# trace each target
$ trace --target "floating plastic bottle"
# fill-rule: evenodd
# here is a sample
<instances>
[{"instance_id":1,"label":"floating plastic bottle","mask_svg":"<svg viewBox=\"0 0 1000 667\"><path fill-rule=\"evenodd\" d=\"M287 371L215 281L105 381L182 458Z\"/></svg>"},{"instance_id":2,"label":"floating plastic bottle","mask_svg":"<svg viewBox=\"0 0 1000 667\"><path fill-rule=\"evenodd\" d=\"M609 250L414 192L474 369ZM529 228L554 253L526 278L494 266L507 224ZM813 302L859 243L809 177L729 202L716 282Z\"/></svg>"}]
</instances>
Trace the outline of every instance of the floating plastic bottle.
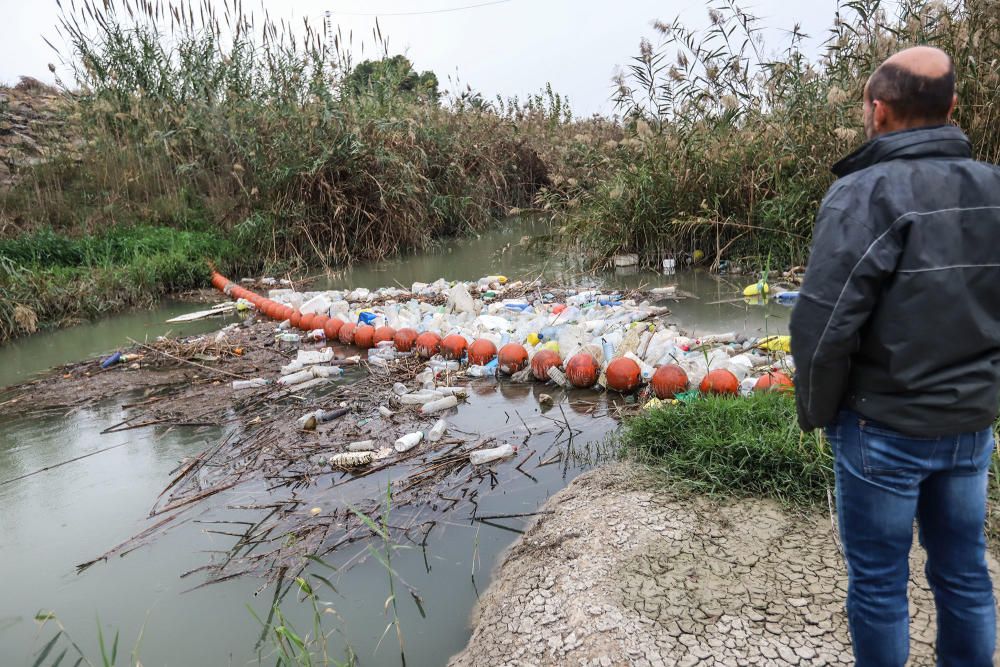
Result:
<instances>
[{"instance_id":1,"label":"floating plastic bottle","mask_svg":"<svg viewBox=\"0 0 1000 667\"><path fill-rule=\"evenodd\" d=\"M801 292L795 291L786 291L773 296L776 302L782 305L792 305L796 303Z\"/></svg>"},{"instance_id":2,"label":"floating plastic bottle","mask_svg":"<svg viewBox=\"0 0 1000 667\"><path fill-rule=\"evenodd\" d=\"M304 370L283 376L278 379L277 384L283 386L290 386L306 382L315 378L311 370Z\"/></svg>"},{"instance_id":3,"label":"floating plastic bottle","mask_svg":"<svg viewBox=\"0 0 1000 667\"><path fill-rule=\"evenodd\" d=\"M402 453L410 450L416 447L421 441L423 437L423 432L418 431L403 436L397 439L394 444L395 451Z\"/></svg>"},{"instance_id":4,"label":"floating plastic bottle","mask_svg":"<svg viewBox=\"0 0 1000 667\"><path fill-rule=\"evenodd\" d=\"M349 443L346 449L351 452L368 451L374 451L376 448L374 440L366 440Z\"/></svg>"},{"instance_id":5,"label":"floating plastic bottle","mask_svg":"<svg viewBox=\"0 0 1000 667\"><path fill-rule=\"evenodd\" d=\"M392 417L395 413L386 406L380 406L378 410L381 416L385 418Z\"/></svg>"},{"instance_id":6,"label":"floating plastic bottle","mask_svg":"<svg viewBox=\"0 0 1000 667\"><path fill-rule=\"evenodd\" d=\"M334 351L330 348L325 348L318 351L313 351L299 350L295 361L302 365L310 365L331 362L334 358Z\"/></svg>"},{"instance_id":7,"label":"floating plastic bottle","mask_svg":"<svg viewBox=\"0 0 1000 667\"><path fill-rule=\"evenodd\" d=\"M447 422L444 418L440 418L434 425L427 434L428 441L433 442L439 441L445 433L447 429Z\"/></svg>"},{"instance_id":8,"label":"floating plastic bottle","mask_svg":"<svg viewBox=\"0 0 1000 667\"><path fill-rule=\"evenodd\" d=\"M453 395L426 403L422 406L420 412L424 415L428 415L435 414L442 411L450 409L458 405L458 397Z\"/></svg>"},{"instance_id":9,"label":"floating plastic bottle","mask_svg":"<svg viewBox=\"0 0 1000 667\"><path fill-rule=\"evenodd\" d=\"M234 380L231 387L235 390L241 390L264 387L268 384L268 380L261 378L257 378L249 380Z\"/></svg>"},{"instance_id":10,"label":"floating plastic bottle","mask_svg":"<svg viewBox=\"0 0 1000 667\"><path fill-rule=\"evenodd\" d=\"M474 465L479 465L511 457L516 453L514 449L509 443L493 448L476 450L470 453L470 462Z\"/></svg>"}]
</instances>

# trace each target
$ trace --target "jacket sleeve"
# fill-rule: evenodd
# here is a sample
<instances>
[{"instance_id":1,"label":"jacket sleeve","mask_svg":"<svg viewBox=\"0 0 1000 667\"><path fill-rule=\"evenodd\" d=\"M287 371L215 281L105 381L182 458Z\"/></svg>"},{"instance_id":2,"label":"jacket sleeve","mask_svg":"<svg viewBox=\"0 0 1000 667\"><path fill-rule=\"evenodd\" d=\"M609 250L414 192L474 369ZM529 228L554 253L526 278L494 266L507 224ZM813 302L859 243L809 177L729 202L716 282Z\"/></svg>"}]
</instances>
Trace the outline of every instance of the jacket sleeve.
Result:
<instances>
[{"instance_id":1,"label":"jacket sleeve","mask_svg":"<svg viewBox=\"0 0 1000 667\"><path fill-rule=\"evenodd\" d=\"M799 425L805 431L827 426L835 420L846 395L852 355L859 349L860 332L876 305L883 283L893 273L898 257L898 241L891 226L860 221L853 212L870 208L870 202L855 202L848 207L841 197L829 196L820 208L814 232L813 246L803 284L790 321L791 348L796 367L796 397Z\"/></svg>"}]
</instances>

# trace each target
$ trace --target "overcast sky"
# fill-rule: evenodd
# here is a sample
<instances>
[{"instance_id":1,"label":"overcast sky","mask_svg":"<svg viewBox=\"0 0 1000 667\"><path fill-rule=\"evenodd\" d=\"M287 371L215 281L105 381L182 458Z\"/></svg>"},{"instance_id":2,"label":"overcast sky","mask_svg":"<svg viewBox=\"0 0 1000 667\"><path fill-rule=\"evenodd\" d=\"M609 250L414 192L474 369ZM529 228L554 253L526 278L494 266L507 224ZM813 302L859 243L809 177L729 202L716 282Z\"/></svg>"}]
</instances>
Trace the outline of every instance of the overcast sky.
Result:
<instances>
[{"instance_id":1,"label":"overcast sky","mask_svg":"<svg viewBox=\"0 0 1000 667\"><path fill-rule=\"evenodd\" d=\"M418 70L433 69L446 89L448 75L457 76L491 99L496 95L525 97L552 82L556 90L569 96L576 115L613 111L609 101L613 71L636 54L641 36L656 38L650 23L657 18L668 22L679 16L692 25L706 25L708 4L702 0L502 0L495 4L443 12L482 3L490 0L262 0L244 0L245 8L264 6L273 17L284 16L299 22L306 15L320 25L324 12L330 10L345 35L353 31L356 53L360 42L365 41L368 56L375 16L358 14L378 14L382 32L389 37L390 51L406 53ZM41 37L56 41L57 6L55 0L0 0L0 83L14 84L22 73L51 81L46 64L57 59ZM814 0L796 3L785 0L756 0L739 4L762 19L768 28L767 45L774 52L788 45L785 32L798 22L813 39L813 49L817 50L834 18L837 0ZM420 11L432 13L403 15L397 13Z\"/></svg>"}]
</instances>

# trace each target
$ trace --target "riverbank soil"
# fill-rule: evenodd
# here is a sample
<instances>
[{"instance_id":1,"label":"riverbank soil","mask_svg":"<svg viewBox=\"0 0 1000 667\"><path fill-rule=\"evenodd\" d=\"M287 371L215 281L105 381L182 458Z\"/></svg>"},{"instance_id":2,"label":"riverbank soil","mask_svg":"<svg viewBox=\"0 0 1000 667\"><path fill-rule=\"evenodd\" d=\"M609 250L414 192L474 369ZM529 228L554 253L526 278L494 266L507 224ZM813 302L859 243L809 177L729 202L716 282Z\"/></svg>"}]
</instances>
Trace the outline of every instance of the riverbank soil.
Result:
<instances>
[{"instance_id":1,"label":"riverbank soil","mask_svg":"<svg viewBox=\"0 0 1000 667\"><path fill-rule=\"evenodd\" d=\"M448 663L453 667L489 665L853 665L844 604L848 580L830 515L825 512L794 513L769 500L718 501L658 492L638 468L614 464L584 474L548 502L534 526L511 548L475 612L475 630L466 649ZM923 550L915 543L911 555L911 665L934 665L934 602L923 574ZM990 567L997 582L997 562L990 555Z\"/></svg>"}]
</instances>

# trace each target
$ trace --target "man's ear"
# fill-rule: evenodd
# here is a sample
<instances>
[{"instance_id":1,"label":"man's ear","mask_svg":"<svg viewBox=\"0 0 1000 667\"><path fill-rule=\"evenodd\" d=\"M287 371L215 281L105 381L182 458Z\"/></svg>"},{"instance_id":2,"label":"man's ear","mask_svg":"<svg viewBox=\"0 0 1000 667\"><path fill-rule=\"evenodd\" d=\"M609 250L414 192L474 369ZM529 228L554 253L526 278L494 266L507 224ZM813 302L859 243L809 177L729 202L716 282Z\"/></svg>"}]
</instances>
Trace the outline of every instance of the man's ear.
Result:
<instances>
[{"instance_id":1,"label":"man's ear","mask_svg":"<svg viewBox=\"0 0 1000 667\"><path fill-rule=\"evenodd\" d=\"M953 97L948 113L947 117L950 122L953 113L957 105L958 99L957 92Z\"/></svg>"},{"instance_id":2,"label":"man's ear","mask_svg":"<svg viewBox=\"0 0 1000 667\"><path fill-rule=\"evenodd\" d=\"M872 110L873 126L876 131L880 133L884 131L886 127L891 121L891 111L889 107L885 102L876 99L872 101Z\"/></svg>"}]
</instances>

